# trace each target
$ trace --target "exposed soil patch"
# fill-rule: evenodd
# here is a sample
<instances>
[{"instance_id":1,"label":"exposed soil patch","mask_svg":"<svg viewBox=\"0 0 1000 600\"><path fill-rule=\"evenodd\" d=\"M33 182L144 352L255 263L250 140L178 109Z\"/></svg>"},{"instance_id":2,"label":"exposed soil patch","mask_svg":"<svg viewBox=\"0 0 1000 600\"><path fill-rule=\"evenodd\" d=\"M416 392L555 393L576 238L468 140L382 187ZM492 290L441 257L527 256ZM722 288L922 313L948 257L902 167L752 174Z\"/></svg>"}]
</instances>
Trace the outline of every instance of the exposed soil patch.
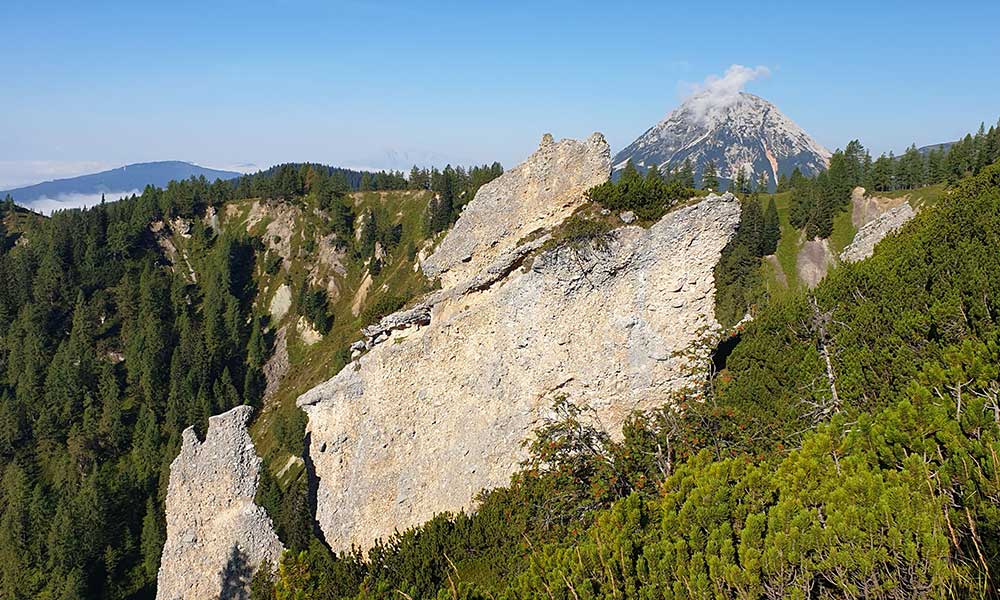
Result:
<instances>
[{"instance_id":1,"label":"exposed soil patch","mask_svg":"<svg viewBox=\"0 0 1000 600\"><path fill-rule=\"evenodd\" d=\"M803 243L799 252L796 263L796 268L799 279L810 289L814 288L826 275L835 261L827 239L814 239Z\"/></svg>"}]
</instances>

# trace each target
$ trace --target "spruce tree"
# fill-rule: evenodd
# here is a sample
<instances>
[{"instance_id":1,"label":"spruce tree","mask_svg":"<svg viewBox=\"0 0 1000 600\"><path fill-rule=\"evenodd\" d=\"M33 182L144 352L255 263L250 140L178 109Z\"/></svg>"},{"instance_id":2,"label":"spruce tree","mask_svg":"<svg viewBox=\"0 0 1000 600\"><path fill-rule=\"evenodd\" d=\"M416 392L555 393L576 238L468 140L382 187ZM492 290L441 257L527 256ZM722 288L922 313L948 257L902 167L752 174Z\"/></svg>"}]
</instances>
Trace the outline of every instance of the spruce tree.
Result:
<instances>
[{"instance_id":1,"label":"spruce tree","mask_svg":"<svg viewBox=\"0 0 1000 600\"><path fill-rule=\"evenodd\" d=\"M764 214L763 229L763 236L761 254L765 255L770 255L776 252L781 233L779 217L776 207L775 201L772 196L768 202L766 210Z\"/></svg>"},{"instance_id":2,"label":"spruce tree","mask_svg":"<svg viewBox=\"0 0 1000 600\"><path fill-rule=\"evenodd\" d=\"M147 498L145 511L142 522L141 537L140 542L143 568L147 579L151 581L155 581L160 562L160 558L165 538L159 515L152 497Z\"/></svg>"},{"instance_id":3,"label":"spruce tree","mask_svg":"<svg viewBox=\"0 0 1000 600\"><path fill-rule=\"evenodd\" d=\"M686 158L681 165L678 171L677 178L679 183L685 188L692 189L695 187L694 172L691 160Z\"/></svg>"},{"instance_id":4,"label":"spruce tree","mask_svg":"<svg viewBox=\"0 0 1000 600\"><path fill-rule=\"evenodd\" d=\"M756 183L755 191L758 195L763 194L769 193L770 181L770 176L766 170L761 172Z\"/></svg>"},{"instance_id":5,"label":"spruce tree","mask_svg":"<svg viewBox=\"0 0 1000 600\"><path fill-rule=\"evenodd\" d=\"M782 193L788 191L789 187L789 180L786 174L783 173L779 176L776 188L776 193Z\"/></svg>"},{"instance_id":6,"label":"spruce tree","mask_svg":"<svg viewBox=\"0 0 1000 600\"><path fill-rule=\"evenodd\" d=\"M743 206L739 231L746 245L754 255L759 257L763 255L762 250L764 246L764 217L759 200L754 198L745 202Z\"/></svg>"},{"instance_id":7,"label":"spruce tree","mask_svg":"<svg viewBox=\"0 0 1000 600\"><path fill-rule=\"evenodd\" d=\"M717 191L719 190L719 183L717 170L714 161L709 160L702 171L701 180L701 189Z\"/></svg>"},{"instance_id":8,"label":"spruce tree","mask_svg":"<svg viewBox=\"0 0 1000 600\"><path fill-rule=\"evenodd\" d=\"M361 178L359 187L359 191L370 191L374 189L374 186L372 178L368 172L363 173Z\"/></svg>"},{"instance_id":9,"label":"spruce tree","mask_svg":"<svg viewBox=\"0 0 1000 600\"><path fill-rule=\"evenodd\" d=\"M618 180L619 184L627 186L630 185L637 184L642 180L631 160L628 160L621 172Z\"/></svg>"}]
</instances>

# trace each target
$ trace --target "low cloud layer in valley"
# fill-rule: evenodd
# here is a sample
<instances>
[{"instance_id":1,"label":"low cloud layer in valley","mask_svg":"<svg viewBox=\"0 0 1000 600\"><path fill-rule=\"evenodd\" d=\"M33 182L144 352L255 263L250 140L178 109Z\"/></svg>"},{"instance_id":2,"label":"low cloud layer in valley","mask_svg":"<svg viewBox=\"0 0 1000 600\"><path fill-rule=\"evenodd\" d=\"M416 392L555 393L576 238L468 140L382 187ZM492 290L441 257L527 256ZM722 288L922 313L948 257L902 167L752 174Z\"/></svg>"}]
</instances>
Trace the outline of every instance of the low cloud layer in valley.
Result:
<instances>
[{"instance_id":1,"label":"low cloud layer in valley","mask_svg":"<svg viewBox=\"0 0 1000 600\"><path fill-rule=\"evenodd\" d=\"M74 208L83 208L100 204L102 197L108 202L117 200L133 194L140 194L142 190L130 190L132 191L112 192L89 194L66 194L60 195L55 198L42 197L24 204L28 209L50 216L55 211Z\"/></svg>"}]
</instances>

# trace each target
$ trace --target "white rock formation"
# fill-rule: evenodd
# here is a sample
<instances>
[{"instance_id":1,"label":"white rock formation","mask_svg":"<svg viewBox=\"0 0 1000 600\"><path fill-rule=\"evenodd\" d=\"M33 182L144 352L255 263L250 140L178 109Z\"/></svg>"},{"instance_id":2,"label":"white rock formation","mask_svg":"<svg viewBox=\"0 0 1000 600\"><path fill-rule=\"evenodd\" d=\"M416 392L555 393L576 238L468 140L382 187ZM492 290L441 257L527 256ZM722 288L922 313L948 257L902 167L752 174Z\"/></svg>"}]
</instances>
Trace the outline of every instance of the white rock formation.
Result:
<instances>
[{"instance_id":1,"label":"white rock formation","mask_svg":"<svg viewBox=\"0 0 1000 600\"><path fill-rule=\"evenodd\" d=\"M269 307L269 312L273 321L278 322L286 315L291 305L292 296L290 287L286 284L282 284L276 290Z\"/></svg>"},{"instance_id":2,"label":"white rock formation","mask_svg":"<svg viewBox=\"0 0 1000 600\"><path fill-rule=\"evenodd\" d=\"M739 222L739 203L730 195L714 196L669 214L648 230L633 225L614 231L600 244L551 249L535 256L530 268L521 264L546 238L527 234L556 224L583 201L583 191L609 177L608 144L597 134L585 142L543 140L542 146L528 161L482 189L424 267L442 278L445 288L369 331L368 352L333 378L298 399L309 416L310 454L318 476L317 518L328 542L336 549L371 546L376 539L428 520L436 513L468 507L479 490L505 484L524 456L522 444L560 395L594 408L605 426L615 431L630 411L662 404L669 392L690 380L687 359L677 356L707 329L715 328L713 268Z\"/></svg>"},{"instance_id":3,"label":"white rock formation","mask_svg":"<svg viewBox=\"0 0 1000 600\"><path fill-rule=\"evenodd\" d=\"M596 133L585 141L566 139L555 142L549 133L544 136L538 149L523 163L479 189L474 199L463 211L461 217L434 253L421 264L425 274L432 279L441 275L443 287L447 289L477 273L505 253L515 248L522 239L533 233L553 226L561 222L586 200L585 191L607 180L610 172L610 149L602 134Z\"/></svg>"},{"instance_id":4,"label":"white rock formation","mask_svg":"<svg viewBox=\"0 0 1000 600\"><path fill-rule=\"evenodd\" d=\"M872 221L887 211L907 202L909 198L909 194L899 197L880 196L873 194L869 194L864 187L856 186L851 193L851 217L853 226L857 229Z\"/></svg>"},{"instance_id":5,"label":"white rock formation","mask_svg":"<svg viewBox=\"0 0 1000 600\"><path fill-rule=\"evenodd\" d=\"M253 502L262 465L245 427L252 410L250 406L242 406L210 418L205 441L199 442L192 427L184 431L181 451L171 465L171 473L166 502L167 539L163 550L157 583L157 600L226 598L246 598L251 576L264 559L277 563L283 549L264 510Z\"/></svg>"},{"instance_id":6,"label":"white rock formation","mask_svg":"<svg viewBox=\"0 0 1000 600\"><path fill-rule=\"evenodd\" d=\"M840 259L845 262L856 262L871 256L877 243L900 228L917 214L906 201L897 206L888 210L859 228L853 240L843 251L840 255Z\"/></svg>"},{"instance_id":7,"label":"white rock formation","mask_svg":"<svg viewBox=\"0 0 1000 600\"><path fill-rule=\"evenodd\" d=\"M796 269L799 279L810 289L814 289L825 277L834 263L834 256L829 246L829 239L811 239L803 242L796 259Z\"/></svg>"}]
</instances>

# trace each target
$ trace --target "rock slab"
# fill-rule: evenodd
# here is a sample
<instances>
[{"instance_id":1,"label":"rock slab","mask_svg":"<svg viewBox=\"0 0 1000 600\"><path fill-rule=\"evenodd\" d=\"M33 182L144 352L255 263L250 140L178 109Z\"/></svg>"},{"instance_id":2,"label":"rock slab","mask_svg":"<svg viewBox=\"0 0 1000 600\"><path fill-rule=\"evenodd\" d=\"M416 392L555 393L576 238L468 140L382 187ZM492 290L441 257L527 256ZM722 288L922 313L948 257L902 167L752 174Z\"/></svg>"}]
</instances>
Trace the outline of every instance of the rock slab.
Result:
<instances>
[{"instance_id":1,"label":"rock slab","mask_svg":"<svg viewBox=\"0 0 1000 600\"><path fill-rule=\"evenodd\" d=\"M163 550L157 582L157 600L248 598L251 576L265 559L277 564L283 548L265 511L254 502L262 461L257 455L245 426L253 408L241 406L210 418L206 439L201 443L191 427L184 431L181 451L172 464L166 503L167 538Z\"/></svg>"},{"instance_id":2,"label":"rock slab","mask_svg":"<svg viewBox=\"0 0 1000 600\"><path fill-rule=\"evenodd\" d=\"M479 490L507 484L524 456L523 442L540 423L558 395L594 408L605 427L615 431L631 411L663 404L670 392L691 381L690 359L679 354L717 324L714 317L714 267L739 223L740 204L732 195L713 196L671 213L648 229L624 226L595 243L549 249L535 256L529 267L498 268L530 241L517 244L525 232L558 220L584 187L600 183L608 177L607 144L595 136L586 142L543 142L542 148L512 173L532 173L530 193L519 181L505 191L495 188L480 192L424 267L443 278L444 289L426 302L431 318L417 327L387 331L388 342L377 345L330 380L298 399L309 416L310 454L318 477L317 520L332 548L370 547L376 540L424 522L437 513L469 508ZM503 198L509 198L518 222L534 223L526 228L506 221ZM562 162L590 173L583 175L563 172ZM569 148L589 155L568 159ZM388 323L408 320L406 314Z\"/></svg>"},{"instance_id":3,"label":"rock slab","mask_svg":"<svg viewBox=\"0 0 1000 600\"><path fill-rule=\"evenodd\" d=\"M610 148L602 134L595 133L583 141L564 139L556 142L550 134L545 134L539 147L527 160L479 189L475 197L463 211L461 217L433 254L421 263L421 267L428 278L442 277L443 287L448 288L478 272L501 255L516 247L522 239L539 230L558 224L576 208L586 201L585 191L609 179L611 167Z\"/></svg>"},{"instance_id":4,"label":"rock slab","mask_svg":"<svg viewBox=\"0 0 1000 600\"><path fill-rule=\"evenodd\" d=\"M893 208L889 209L860 227L851 243L844 249L840 255L841 260L845 262L856 262L867 258L873 254L875 246L888 235L894 232L915 216L915 211L906 201Z\"/></svg>"}]
</instances>

